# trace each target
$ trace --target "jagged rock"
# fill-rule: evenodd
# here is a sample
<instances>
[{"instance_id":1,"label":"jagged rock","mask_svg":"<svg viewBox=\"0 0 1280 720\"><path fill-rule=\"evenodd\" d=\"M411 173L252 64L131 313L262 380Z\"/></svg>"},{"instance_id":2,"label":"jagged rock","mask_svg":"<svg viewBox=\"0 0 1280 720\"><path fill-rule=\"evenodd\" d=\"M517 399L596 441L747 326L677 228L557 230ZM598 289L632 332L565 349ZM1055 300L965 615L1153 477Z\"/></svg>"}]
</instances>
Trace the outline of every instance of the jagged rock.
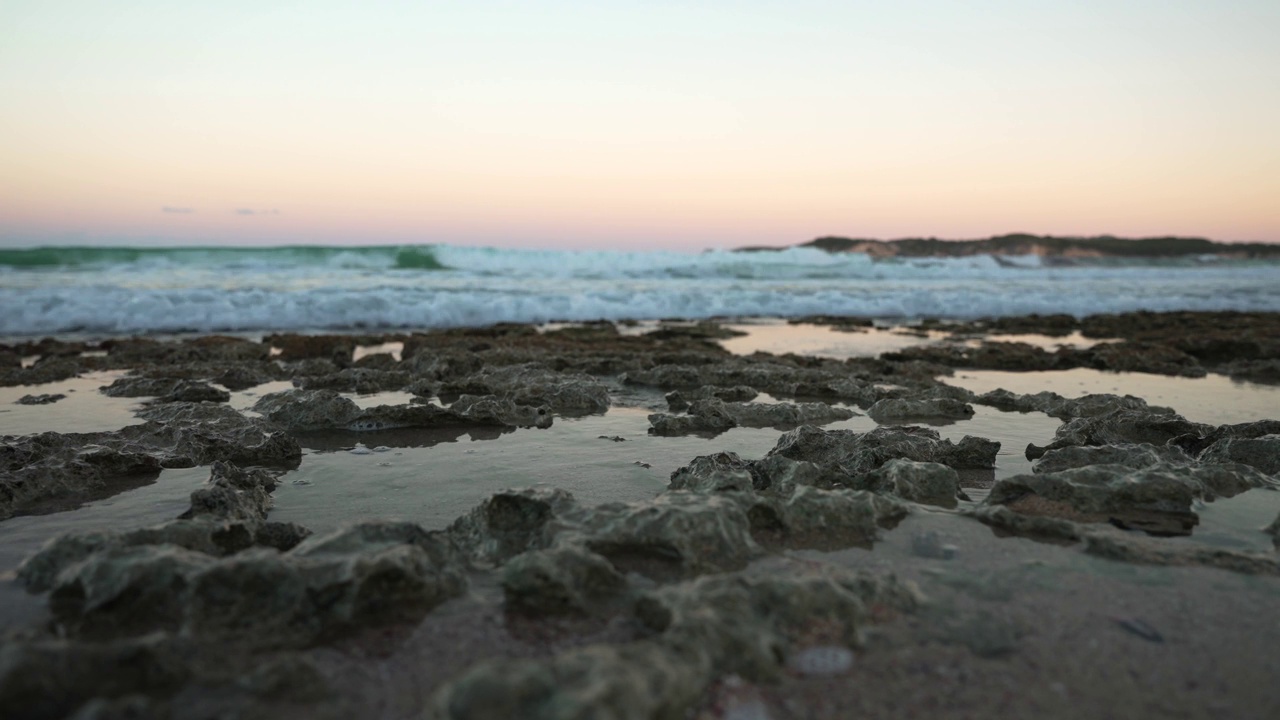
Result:
<instances>
[{"instance_id":1,"label":"jagged rock","mask_svg":"<svg viewBox=\"0 0 1280 720\"><path fill-rule=\"evenodd\" d=\"M890 460L899 458L922 462L936 462L957 469L992 468L1000 446L998 442L966 435L958 445L943 439L932 429L911 426L905 427L892 426L880 427L866 433L858 433L848 430L823 430L810 426L802 426L783 435L766 457L779 455L793 459L813 462L848 486L858 477L883 465Z\"/></svg>"},{"instance_id":2,"label":"jagged rock","mask_svg":"<svg viewBox=\"0 0 1280 720\"><path fill-rule=\"evenodd\" d=\"M231 391L243 391L277 379L277 373L260 364L251 365L237 364L229 367L213 375L211 379ZM273 364L270 368L276 368Z\"/></svg>"},{"instance_id":3,"label":"jagged rock","mask_svg":"<svg viewBox=\"0 0 1280 720\"><path fill-rule=\"evenodd\" d=\"M863 487L877 493L889 493L905 500L949 508L957 507L957 497L962 495L958 475L954 469L937 463L912 461L903 459L892 459L863 478Z\"/></svg>"},{"instance_id":4,"label":"jagged rock","mask_svg":"<svg viewBox=\"0 0 1280 720\"><path fill-rule=\"evenodd\" d=\"M118 431L119 435L138 443L157 446L163 450L161 460L165 467L188 467L222 460L242 465L258 465L278 467L296 467L301 457L301 450L296 441L276 427L260 419L246 417L232 408L219 404L174 402L150 406L138 412L138 416L148 422L143 425L130 426Z\"/></svg>"},{"instance_id":5,"label":"jagged rock","mask_svg":"<svg viewBox=\"0 0 1280 720\"><path fill-rule=\"evenodd\" d=\"M156 526L126 531L102 531L65 534L52 539L39 551L24 561L16 574L30 592L43 592L51 589L58 574L68 567L84 560L95 553L109 549L150 545L170 545L216 557L222 557L256 546L267 547L282 551L290 550L312 533L298 524L271 522L263 523L241 520L225 521L203 518L194 520L176 520Z\"/></svg>"},{"instance_id":6,"label":"jagged rock","mask_svg":"<svg viewBox=\"0 0 1280 720\"><path fill-rule=\"evenodd\" d=\"M361 394L372 394L380 392L399 390L405 387L410 381L410 376L406 372L358 367L350 367L331 374L305 376L298 379L297 384L304 390L328 390Z\"/></svg>"},{"instance_id":7,"label":"jagged rock","mask_svg":"<svg viewBox=\"0 0 1280 720\"><path fill-rule=\"evenodd\" d=\"M606 411L610 405L608 389L602 382L584 374L558 372L533 363L488 369L471 375L459 382L446 383L442 391L459 394L493 395L510 400L520 405L546 406L556 413L596 413Z\"/></svg>"},{"instance_id":8,"label":"jagged rock","mask_svg":"<svg viewBox=\"0 0 1280 720\"><path fill-rule=\"evenodd\" d=\"M868 622L868 606L875 605L901 612L913 612L923 600L918 591L890 576L880 576L823 566L800 567L792 562L735 573L710 576L653 590L637 603L636 616L667 643L690 653L706 653L708 662L718 675L734 673L756 682L776 678L785 667L787 656L807 646L820 644L859 647L863 642L863 626Z\"/></svg>"},{"instance_id":9,"label":"jagged rock","mask_svg":"<svg viewBox=\"0 0 1280 720\"><path fill-rule=\"evenodd\" d=\"M798 487L815 487L821 489L833 489L835 478L816 463L796 460L780 455L771 455L750 464L756 492L782 497L790 497Z\"/></svg>"},{"instance_id":10,"label":"jagged rock","mask_svg":"<svg viewBox=\"0 0 1280 720\"><path fill-rule=\"evenodd\" d=\"M61 381L77 376L81 369L78 359L57 357L47 359L43 357L30 367L18 367L0 371L0 386L15 386L38 385Z\"/></svg>"},{"instance_id":11,"label":"jagged rock","mask_svg":"<svg viewBox=\"0 0 1280 720\"><path fill-rule=\"evenodd\" d=\"M110 384L99 389L101 393L110 397L122 397L126 398L145 397L157 397L167 394L179 383L175 378L164 377L130 376L119 377Z\"/></svg>"},{"instance_id":12,"label":"jagged rock","mask_svg":"<svg viewBox=\"0 0 1280 720\"><path fill-rule=\"evenodd\" d=\"M825 490L807 486L797 486L789 497L761 497L747 510L753 535L766 545L831 550L856 546L870 548L878 536L879 528L894 524L907 515L907 507L897 501L868 492L841 489Z\"/></svg>"},{"instance_id":13,"label":"jagged rock","mask_svg":"<svg viewBox=\"0 0 1280 720\"><path fill-rule=\"evenodd\" d=\"M158 399L162 402L228 402L230 398L230 393L226 391L212 386L206 383L183 380L177 383L170 391Z\"/></svg>"},{"instance_id":14,"label":"jagged rock","mask_svg":"<svg viewBox=\"0 0 1280 720\"><path fill-rule=\"evenodd\" d=\"M1088 394L1071 400L1053 392L1046 391L1030 395L1019 395L1003 389L998 389L976 397L973 402L1005 410L1024 412L1038 411L1063 420L1101 415L1118 409L1143 410L1159 414L1174 414L1172 409L1148 405L1145 400L1131 395L1121 396L1110 394Z\"/></svg>"},{"instance_id":15,"label":"jagged rock","mask_svg":"<svg viewBox=\"0 0 1280 720\"><path fill-rule=\"evenodd\" d=\"M534 550L517 555L503 567L501 580L508 609L539 615L573 613L590 614L604 612L616 604L627 591L627 581L606 558L579 546L565 545L545 550Z\"/></svg>"},{"instance_id":16,"label":"jagged rock","mask_svg":"<svg viewBox=\"0 0 1280 720\"><path fill-rule=\"evenodd\" d=\"M1047 473L1094 465L1115 465L1138 469L1160 464L1173 465L1189 465L1195 462L1193 458L1177 446L1126 443L1119 444L1092 446L1069 446L1049 451L1033 463L1032 471L1036 473Z\"/></svg>"},{"instance_id":17,"label":"jagged rock","mask_svg":"<svg viewBox=\"0 0 1280 720\"><path fill-rule=\"evenodd\" d=\"M54 579L49 607L68 632L89 639L112 639L163 630L200 638L223 639L264 647L298 646L353 627L415 620L443 601L459 594L467 587L462 559L447 536L407 523L372 522L353 525L325 536L311 537L286 553L256 547L220 558L174 545L140 545L107 547L63 568Z\"/></svg>"},{"instance_id":18,"label":"jagged rock","mask_svg":"<svg viewBox=\"0 0 1280 720\"><path fill-rule=\"evenodd\" d=\"M134 639L105 643L85 643L62 639L33 642L7 642L0 645L0 707L5 708L5 716L14 720L67 717L78 708L96 698L112 698L135 694L161 695L174 693L191 679L190 647L184 642L157 634Z\"/></svg>"},{"instance_id":19,"label":"jagged rock","mask_svg":"<svg viewBox=\"0 0 1280 720\"><path fill-rule=\"evenodd\" d=\"M139 397L156 397L158 402L227 402L230 398L230 393L205 383L184 379L167 377L128 376L119 378L111 384L100 389L106 396L130 398Z\"/></svg>"},{"instance_id":20,"label":"jagged rock","mask_svg":"<svg viewBox=\"0 0 1280 720\"><path fill-rule=\"evenodd\" d=\"M1023 513L1062 518L1078 522L1107 522L1156 534L1187 535L1198 521L1192 510L1193 500L1232 496L1251 488L1268 486L1272 481L1246 465L1227 465L1191 467L1158 465L1136 470L1121 465L1093 465L1058 472L1016 476L997 481L985 502L989 505L1004 505Z\"/></svg>"},{"instance_id":21,"label":"jagged rock","mask_svg":"<svg viewBox=\"0 0 1280 720\"><path fill-rule=\"evenodd\" d=\"M1173 439L1171 443L1182 448L1192 455L1199 455L1212 445L1224 439L1231 438L1242 438L1249 439L1258 438L1268 435L1280 435L1280 420L1262 420L1246 423L1221 425L1204 434L1187 434Z\"/></svg>"},{"instance_id":22,"label":"jagged rock","mask_svg":"<svg viewBox=\"0 0 1280 720\"><path fill-rule=\"evenodd\" d=\"M821 403L780 403L774 404L730 403L714 398L693 401L688 415L680 416L661 414L650 414L651 432L660 435L674 435L702 431L721 431L734 427L788 427L809 423L823 424L853 417L856 413L850 410Z\"/></svg>"},{"instance_id":23,"label":"jagged rock","mask_svg":"<svg viewBox=\"0 0 1280 720\"><path fill-rule=\"evenodd\" d=\"M46 502L89 495L107 490L109 483L127 481L140 484L152 481L162 469L161 460L142 447L122 441L114 442L114 447L94 443L104 439L101 434L65 435L57 433L43 433L24 437L6 437L0 448L0 520L19 513L38 512Z\"/></svg>"},{"instance_id":24,"label":"jagged rock","mask_svg":"<svg viewBox=\"0 0 1280 720\"><path fill-rule=\"evenodd\" d=\"M693 401L715 398L727 402L749 402L758 396L758 392L753 388L742 385L731 387L720 387L709 385L705 385L697 389L684 393L677 391L668 392L665 396L669 410L673 413L685 412Z\"/></svg>"},{"instance_id":25,"label":"jagged rock","mask_svg":"<svg viewBox=\"0 0 1280 720\"><path fill-rule=\"evenodd\" d=\"M346 398L331 390L298 390L294 389L263 395L252 408L274 422L294 431L300 431L344 427L352 422L362 411L353 400Z\"/></svg>"},{"instance_id":26,"label":"jagged rock","mask_svg":"<svg viewBox=\"0 0 1280 720\"><path fill-rule=\"evenodd\" d=\"M1157 343L1137 342L1121 342L1119 343L1100 343L1083 352L1092 359L1092 365L1099 369L1118 371L1142 372L1189 377L1202 377L1207 373L1194 357L1167 345Z\"/></svg>"},{"instance_id":27,"label":"jagged rock","mask_svg":"<svg viewBox=\"0 0 1280 720\"><path fill-rule=\"evenodd\" d=\"M974 413L973 407L960 400L948 398L922 400L896 399L881 399L868 409L868 415L879 423L910 418L931 418L964 419L972 417Z\"/></svg>"},{"instance_id":28,"label":"jagged rock","mask_svg":"<svg viewBox=\"0 0 1280 720\"><path fill-rule=\"evenodd\" d=\"M746 509L741 502L721 495L708 495L676 491L666 493L651 501L635 503L609 503L597 506L583 517L581 527L586 547L610 560L620 571L633 571L657 579L694 576L698 574L739 569L763 552L751 537Z\"/></svg>"},{"instance_id":29,"label":"jagged rock","mask_svg":"<svg viewBox=\"0 0 1280 720\"><path fill-rule=\"evenodd\" d=\"M1216 370L1228 375L1234 380L1240 380L1263 384L1280 384L1280 359L1273 358L1264 360L1235 360Z\"/></svg>"},{"instance_id":30,"label":"jagged rock","mask_svg":"<svg viewBox=\"0 0 1280 720\"><path fill-rule=\"evenodd\" d=\"M458 519L448 527L448 532L457 544L477 562L499 564L525 551L550 547L555 535L572 519L579 517L580 509L572 494L558 489L529 488L495 493L466 515Z\"/></svg>"},{"instance_id":31,"label":"jagged rock","mask_svg":"<svg viewBox=\"0 0 1280 720\"><path fill-rule=\"evenodd\" d=\"M1275 476L1280 476L1280 433L1255 438L1241 437L1227 437L1217 441L1202 453L1198 459L1203 463L1238 463L1250 466L1262 472Z\"/></svg>"},{"instance_id":32,"label":"jagged rock","mask_svg":"<svg viewBox=\"0 0 1280 720\"><path fill-rule=\"evenodd\" d=\"M330 390L303 390L293 389L263 396L254 406L255 411L292 430L343 429L353 431L367 431L409 427L510 426L550 426L551 418L544 409L516 405L509 401L490 397L480 398L464 396L447 409L428 404L385 405L364 409L359 408L353 401Z\"/></svg>"},{"instance_id":33,"label":"jagged rock","mask_svg":"<svg viewBox=\"0 0 1280 720\"><path fill-rule=\"evenodd\" d=\"M911 613L922 600L917 590L894 579L825 567L787 565L713 576L660 589L642 598L635 614L656 636L623 645L597 645L572 649L547 659L503 659L482 662L437 692L428 716L440 720L476 720L501 717L539 718L584 717L630 720L685 717L713 679L734 673L756 681L779 677L791 655L816 645L859 646L870 605Z\"/></svg>"},{"instance_id":34,"label":"jagged rock","mask_svg":"<svg viewBox=\"0 0 1280 720\"><path fill-rule=\"evenodd\" d=\"M51 404L66 398L66 394L59 393L55 394L24 395L15 403L22 405L42 405Z\"/></svg>"},{"instance_id":35,"label":"jagged rock","mask_svg":"<svg viewBox=\"0 0 1280 720\"><path fill-rule=\"evenodd\" d=\"M753 489L754 484L751 472L752 464L731 452L722 452L714 455L702 456L697 457L688 465L673 472L668 485L668 490L688 490L696 492L717 492L729 490L746 491Z\"/></svg>"},{"instance_id":36,"label":"jagged rock","mask_svg":"<svg viewBox=\"0 0 1280 720\"><path fill-rule=\"evenodd\" d=\"M1031 460L1038 459L1048 451L1071 446L1089 445L1094 446L1132 443L1162 445L1175 438L1185 435L1203 436L1213 429L1209 426L1188 421L1180 415L1154 411L1150 408L1136 409L1119 408L1096 416L1075 418L1062 425L1056 432L1054 441L1042 448L1030 443L1026 450L1026 457Z\"/></svg>"},{"instance_id":37,"label":"jagged rock","mask_svg":"<svg viewBox=\"0 0 1280 720\"><path fill-rule=\"evenodd\" d=\"M264 521L271 506L271 494L277 485L274 476L264 470L258 469L246 470L220 461L213 464L208 486L194 491L191 496L191 507L181 518L186 519L206 517L222 520L237 520Z\"/></svg>"},{"instance_id":38,"label":"jagged rock","mask_svg":"<svg viewBox=\"0 0 1280 720\"><path fill-rule=\"evenodd\" d=\"M343 366L350 365L357 342L357 338L343 335L302 335L290 333L267 336L263 339L263 343L279 350L278 359L287 362L298 360L319 359L330 360Z\"/></svg>"},{"instance_id":39,"label":"jagged rock","mask_svg":"<svg viewBox=\"0 0 1280 720\"><path fill-rule=\"evenodd\" d=\"M450 410L474 424L546 428L552 425L553 417L546 406L519 405L510 399L491 396L480 396L462 395L450 405Z\"/></svg>"}]
</instances>

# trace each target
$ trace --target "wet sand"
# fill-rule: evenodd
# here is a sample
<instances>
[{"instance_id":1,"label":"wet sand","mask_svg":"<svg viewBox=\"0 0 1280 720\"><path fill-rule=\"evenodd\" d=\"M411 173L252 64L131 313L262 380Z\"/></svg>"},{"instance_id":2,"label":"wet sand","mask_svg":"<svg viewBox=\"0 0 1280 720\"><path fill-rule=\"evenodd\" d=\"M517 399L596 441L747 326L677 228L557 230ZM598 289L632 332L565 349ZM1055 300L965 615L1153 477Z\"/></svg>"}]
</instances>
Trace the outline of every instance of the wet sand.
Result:
<instances>
[{"instance_id":1,"label":"wet sand","mask_svg":"<svg viewBox=\"0 0 1280 720\"><path fill-rule=\"evenodd\" d=\"M819 564L892 575L915 584L928 602L916 613L875 619L849 665L832 672L789 668L770 682L720 676L688 711L698 718L991 717L1270 717L1280 713L1280 692L1272 681L1280 671L1280 625L1270 618L1280 596L1280 579L1213 568L1140 565L1091 556L1078 547L1003 535L963 514L982 503L994 481L1033 471L1023 448L1048 444L1063 421L1040 412L1011 412L976 404L970 418L927 422L946 440L978 435L1001 443L993 470L960 473L965 497L954 511L914 504L906 519L882 531L874 547L821 551L784 547L751 564L754 569ZM498 490L530 486L568 490L585 508L611 502L647 502L664 491L672 473L697 457L727 451L746 459L764 458L779 440L779 428L735 427L722 432L670 437L650 435L648 414L668 411L663 390L607 378L612 407L603 413L557 416L550 428L294 432L303 454L300 466L279 476L269 520L299 523L320 534L356 521L396 518L441 530ZM468 593L437 608L412 627L358 634L300 652L319 670L338 707L369 717L418 717L440 688L483 657L548 658L569 648L630 641L640 636L623 615L599 623L545 618L530 625L504 611L502 592L491 573L475 572ZM207 467L162 470L154 481L50 514L16 516L0 522L0 626L13 640L47 618L46 597L23 593L14 574L19 563L51 538L67 532L143 528L175 518L210 475ZM964 369L938 376L944 383L980 394L999 388L1027 394L1050 390L1069 398L1091 393L1130 394L1173 409L1191 421L1219 425L1280 418L1280 387L1209 375L1197 378L1079 369L1028 372ZM0 435L115 430L137 422L133 414L148 398L110 398L96 391L125 375L125 370L104 370L38 386L0 387ZM725 324L742 335L717 341L735 355L791 353L820 358L863 358L941 342L950 336L942 331L881 327L842 332L823 326L757 320ZM1222 548L1275 558L1273 540L1260 529L1280 514L1280 492L1263 488L1197 505L1198 525L1190 535L1155 542ZM293 386L286 379L232 392L229 405L251 416L258 398ZM218 704L195 687L165 707L174 717L193 716ZM865 433L880 425L853 401L827 400L859 414L822 428ZM363 408L410 402L412 394L398 390L363 394L341 393ZM1019 334L1016 341L1044 348L1090 346L1086 337ZM389 340L356 348L353 360L386 352L397 362L405 343ZM263 705L286 717L309 717L312 705L272 702ZM67 398L47 405L16 405L20 396L61 392ZM788 401L762 392L755 403ZM651 332L651 323L624 332Z\"/></svg>"}]
</instances>

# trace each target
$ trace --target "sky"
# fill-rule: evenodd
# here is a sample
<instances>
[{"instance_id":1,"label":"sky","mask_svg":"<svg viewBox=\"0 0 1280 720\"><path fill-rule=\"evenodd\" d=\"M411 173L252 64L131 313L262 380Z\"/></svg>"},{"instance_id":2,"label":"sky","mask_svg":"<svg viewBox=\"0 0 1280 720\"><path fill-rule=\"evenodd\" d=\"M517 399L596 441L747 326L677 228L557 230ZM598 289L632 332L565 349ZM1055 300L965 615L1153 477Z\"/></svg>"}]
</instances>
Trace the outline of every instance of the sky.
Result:
<instances>
[{"instance_id":1,"label":"sky","mask_svg":"<svg viewBox=\"0 0 1280 720\"><path fill-rule=\"evenodd\" d=\"M788 245L820 236L974 238L1015 231L1065 235L1192 235L1224 240L1280 241L1280 3L1273 0L981 0L821 1L815 0L446 2L244 1L190 2L0 0L0 245L105 244L457 243L511 247L703 249L757 244Z\"/></svg>"}]
</instances>

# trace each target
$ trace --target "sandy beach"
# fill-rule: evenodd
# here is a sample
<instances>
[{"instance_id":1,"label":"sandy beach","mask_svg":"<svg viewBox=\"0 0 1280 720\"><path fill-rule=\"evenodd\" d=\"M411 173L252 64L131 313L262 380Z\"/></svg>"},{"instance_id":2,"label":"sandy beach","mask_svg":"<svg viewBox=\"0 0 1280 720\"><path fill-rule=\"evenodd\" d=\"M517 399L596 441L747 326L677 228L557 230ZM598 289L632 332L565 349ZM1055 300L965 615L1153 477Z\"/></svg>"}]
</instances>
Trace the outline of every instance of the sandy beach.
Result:
<instances>
[{"instance_id":1,"label":"sandy beach","mask_svg":"<svg viewBox=\"0 0 1280 720\"><path fill-rule=\"evenodd\" d=\"M762 718L925 717L1268 717L1280 711L1274 608L1280 588L1276 533L1280 512L1280 386L1274 385L1276 314L1136 314L1066 323L1060 318L902 325L845 318L499 326L425 333L73 339L10 343L0 400L4 503L0 531L0 697L7 717Z\"/></svg>"}]
</instances>

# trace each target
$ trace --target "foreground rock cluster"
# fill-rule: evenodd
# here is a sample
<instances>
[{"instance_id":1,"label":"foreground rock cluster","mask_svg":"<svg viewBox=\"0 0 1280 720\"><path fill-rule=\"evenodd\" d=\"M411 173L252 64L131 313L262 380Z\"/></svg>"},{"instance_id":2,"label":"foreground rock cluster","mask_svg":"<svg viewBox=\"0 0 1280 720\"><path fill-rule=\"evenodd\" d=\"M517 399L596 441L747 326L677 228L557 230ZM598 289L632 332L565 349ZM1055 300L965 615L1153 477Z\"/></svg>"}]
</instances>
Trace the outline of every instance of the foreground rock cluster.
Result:
<instances>
[{"instance_id":1,"label":"foreground rock cluster","mask_svg":"<svg viewBox=\"0 0 1280 720\"><path fill-rule=\"evenodd\" d=\"M1280 421L1208 427L1131 396L973 393L937 381L961 361L922 352L851 362L766 354L734 358L709 341L722 333L710 325L673 325L648 335L626 335L609 323L541 332L520 326L402 336L274 336L259 343L229 337L167 342L134 339L103 344L104 355L86 355L87 346L49 341L11 349L16 357L40 355L35 364L6 371L20 382L104 369L130 370L104 386L106 395L140 398L139 424L104 433L9 436L0 441L0 518L54 511L152 480L165 468L208 466L210 475L181 516L158 526L70 533L55 538L16 569L17 582L40 599L45 612L35 623L9 632L0 648L0 703L7 717L353 717L386 711L384 687L415 688L400 715L438 719L731 717L725 688L807 681L881 653L949 634L977 658L1000 657L1016 647L1018 632L986 617L956 626L932 591L884 564L850 567L818 558L877 546L901 524L936 517L1066 547L1082 557L1264 577L1280 575L1278 555L1196 543L1197 512L1207 503L1280 488ZM779 429L773 448L752 459L727 451L696 456L670 475L666 491L647 501L587 506L562 489L518 487L494 494L441 530L410 522L362 521L325 534L269 519L279 477L303 461L298 439L310 433L456 428L547 428L559 417L605 412L620 396L649 405L652 435L718 434L741 426ZM914 422L965 422L976 406L1049 415L1064 421L1054 437L1024 449L1034 471L991 481L1002 445L980 436L952 440ZM384 669L430 628L464 625L478 615L496 623L469 652L439 646L409 680L350 676L369 664ZM262 394L248 413L228 406L229 392L287 380L292 387ZM947 564L958 550L926 533L911 541L914 554ZM350 393L408 392L410 402L364 407ZM864 413L881 425L867 432L821 427ZM357 346L400 342L400 353L356 354ZM532 637L517 653L495 638ZM1280 519L1256 531L1280 540Z\"/></svg>"}]
</instances>

